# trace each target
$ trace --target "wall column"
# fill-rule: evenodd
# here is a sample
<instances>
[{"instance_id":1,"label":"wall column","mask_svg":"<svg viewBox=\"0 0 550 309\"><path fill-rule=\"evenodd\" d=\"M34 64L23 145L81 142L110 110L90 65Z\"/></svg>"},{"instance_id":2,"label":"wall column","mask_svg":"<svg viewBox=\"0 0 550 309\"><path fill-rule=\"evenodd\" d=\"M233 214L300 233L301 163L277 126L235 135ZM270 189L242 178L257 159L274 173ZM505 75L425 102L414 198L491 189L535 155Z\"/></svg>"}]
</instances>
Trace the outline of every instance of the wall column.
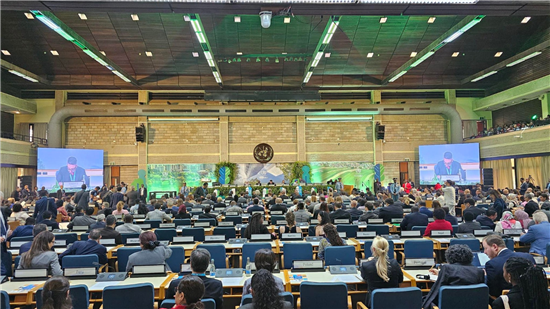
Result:
<instances>
[{"instance_id":1,"label":"wall column","mask_svg":"<svg viewBox=\"0 0 550 309\"><path fill-rule=\"evenodd\" d=\"M57 111L65 107L65 105L67 98L67 91L57 90L55 92L55 110ZM61 125L61 133L62 131L61 139L61 143L62 144L57 147L64 147L64 146L66 142L66 127L64 121Z\"/></svg>"},{"instance_id":2,"label":"wall column","mask_svg":"<svg viewBox=\"0 0 550 309\"><path fill-rule=\"evenodd\" d=\"M306 143L305 122L305 116L297 116L296 123L296 128L297 156L297 161L306 161L307 156L306 155Z\"/></svg>"},{"instance_id":3,"label":"wall column","mask_svg":"<svg viewBox=\"0 0 550 309\"><path fill-rule=\"evenodd\" d=\"M382 99L381 98L381 91L377 90L373 90L372 92L371 90L371 104L380 104Z\"/></svg>"},{"instance_id":4,"label":"wall column","mask_svg":"<svg viewBox=\"0 0 550 309\"><path fill-rule=\"evenodd\" d=\"M146 104L147 106L149 103L149 91L145 90L139 90L138 93L138 102L142 102Z\"/></svg>"},{"instance_id":5,"label":"wall column","mask_svg":"<svg viewBox=\"0 0 550 309\"><path fill-rule=\"evenodd\" d=\"M542 111L542 118L546 118L546 116L550 114L550 92L543 94L541 99Z\"/></svg>"},{"instance_id":6,"label":"wall column","mask_svg":"<svg viewBox=\"0 0 550 309\"><path fill-rule=\"evenodd\" d=\"M219 124L219 135L220 157L220 162L227 161L229 161L229 157L228 140L229 136L228 121L228 117L220 117Z\"/></svg>"}]
</instances>

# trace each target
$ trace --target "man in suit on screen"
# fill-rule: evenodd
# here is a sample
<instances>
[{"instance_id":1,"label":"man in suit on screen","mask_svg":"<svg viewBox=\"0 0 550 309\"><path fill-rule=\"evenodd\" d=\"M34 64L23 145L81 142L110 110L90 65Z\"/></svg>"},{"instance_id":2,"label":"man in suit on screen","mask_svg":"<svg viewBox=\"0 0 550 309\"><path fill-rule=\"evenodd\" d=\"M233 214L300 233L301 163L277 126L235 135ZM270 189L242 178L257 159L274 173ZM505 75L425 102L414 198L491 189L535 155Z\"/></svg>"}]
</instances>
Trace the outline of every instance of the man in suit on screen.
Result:
<instances>
[{"instance_id":1,"label":"man in suit on screen","mask_svg":"<svg viewBox=\"0 0 550 309\"><path fill-rule=\"evenodd\" d=\"M434 170L436 176L441 179L441 176L446 175L459 175L461 180L465 180L466 178L465 172L460 163L453 160L452 153L450 152L445 152L443 160L438 162L435 167Z\"/></svg>"},{"instance_id":2,"label":"man in suit on screen","mask_svg":"<svg viewBox=\"0 0 550 309\"><path fill-rule=\"evenodd\" d=\"M77 159L74 157L69 157L67 161L67 165L60 168L56 174L56 178L57 182L61 185L65 182L82 182L88 186L89 186L89 178L86 174L86 172L84 168L77 166Z\"/></svg>"}]
</instances>

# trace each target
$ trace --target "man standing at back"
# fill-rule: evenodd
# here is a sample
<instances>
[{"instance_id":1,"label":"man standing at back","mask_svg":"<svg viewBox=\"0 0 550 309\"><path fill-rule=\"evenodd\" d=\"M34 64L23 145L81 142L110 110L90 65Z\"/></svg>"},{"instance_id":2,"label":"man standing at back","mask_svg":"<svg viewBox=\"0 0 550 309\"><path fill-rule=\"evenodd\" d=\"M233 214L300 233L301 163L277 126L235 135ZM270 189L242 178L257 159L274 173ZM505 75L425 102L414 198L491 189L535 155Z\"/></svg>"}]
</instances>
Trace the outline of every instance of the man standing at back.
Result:
<instances>
[{"instance_id":1,"label":"man standing at back","mask_svg":"<svg viewBox=\"0 0 550 309\"><path fill-rule=\"evenodd\" d=\"M84 212L88 209L89 197L89 193L90 192L86 191L87 186L84 183L81 187L82 190L76 193L74 199L74 201L76 205L81 207L84 211Z\"/></svg>"},{"instance_id":2,"label":"man standing at back","mask_svg":"<svg viewBox=\"0 0 550 309\"><path fill-rule=\"evenodd\" d=\"M42 216L45 211L47 211L51 212L52 216L58 217L57 216L57 209L55 201L53 198L48 198L47 196L47 192L40 192L40 199L36 202L35 206L35 210L33 216L36 220L36 223L40 223L44 220L43 216Z\"/></svg>"},{"instance_id":3,"label":"man standing at back","mask_svg":"<svg viewBox=\"0 0 550 309\"><path fill-rule=\"evenodd\" d=\"M444 194L444 202L443 206L445 206L449 207L450 212L449 213L453 216L457 215L456 214L455 212L456 194L454 186L453 188L454 182L450 180L445 180L445 185L442 190Z\"/></svg>"},{"instance_id":4,"label":"man standing at back","mask_svg":"<svg viewBox=\"0 0 550 309\"><path fill-rule=\"evenodd\" d=\"M201 200L205 198L206 197L208 193L207 192L208 184L209 183L205 182L202 187L198 187L195 191L195 195L196 197L200 197Z\"/></svg>"},{"instance_id":5,"label":"man standing at back","mask_svg":"<svg viewBox=\"0 0 550 309\"><path fill-rule=\"evenodd\" d=\"M110 207L113 209L115 209L119 201L124 201L124 194L121 193L122 189L120 186L116 188L117 192L111 195Z\"/></svg>"},{"instance_id":6,"label":"man standing at back","mask_svg":"<svg viewBox=\"0 0 550 309\"><path fill-rule=\"evenodd\" d=\"M399 186L396 181L397 181L397 178L393 178L393 183L390 183L388 189L391 196L394 201L397 201L399 197L399 192L400 190Z\"/></svg>"}]
</instances>

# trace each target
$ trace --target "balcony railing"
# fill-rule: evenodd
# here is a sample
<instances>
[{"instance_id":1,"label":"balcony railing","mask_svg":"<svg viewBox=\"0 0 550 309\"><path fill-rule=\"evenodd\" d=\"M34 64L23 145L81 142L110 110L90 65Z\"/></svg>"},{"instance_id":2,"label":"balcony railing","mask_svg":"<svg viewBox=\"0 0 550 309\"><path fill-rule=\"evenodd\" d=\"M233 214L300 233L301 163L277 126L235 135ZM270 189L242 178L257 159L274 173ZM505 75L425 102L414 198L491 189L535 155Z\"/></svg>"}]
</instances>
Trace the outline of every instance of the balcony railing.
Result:
<instances>
[{"instance_id":1,"label":"balcony railing","mask_svg":"<svg viewBox=\"0 0 550 309\"><path fill-rule=\"evenodd\" d=\"M16 140L30 142L28 143L33 143L39 145L47 145L47 139L35 137L32 137L28 135L24 135L10 132L1 132L0 137L3 138L11 139Z\"/></svg>"}]
</instances>

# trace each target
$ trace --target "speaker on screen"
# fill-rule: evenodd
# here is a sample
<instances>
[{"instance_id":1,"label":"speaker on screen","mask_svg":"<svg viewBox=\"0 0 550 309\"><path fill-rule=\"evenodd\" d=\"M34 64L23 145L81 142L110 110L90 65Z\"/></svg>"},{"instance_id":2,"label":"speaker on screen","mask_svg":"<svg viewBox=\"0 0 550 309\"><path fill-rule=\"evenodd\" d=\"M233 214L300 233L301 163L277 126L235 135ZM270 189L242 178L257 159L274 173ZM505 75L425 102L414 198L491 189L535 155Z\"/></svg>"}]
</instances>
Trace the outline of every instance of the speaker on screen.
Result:
<instances>
[{"instance_id":1,"label":"speaker on screen","mask_svg":"<svg viewBox=\"0 0 550 309\"><path fill-rule=\"evenodd\" d=\"M486 186L492 186L494 185L493 180L493 169L491 168L484 168L486 169L482 169L483 181L483 185Z\"/></svg>"}]
</instances>

